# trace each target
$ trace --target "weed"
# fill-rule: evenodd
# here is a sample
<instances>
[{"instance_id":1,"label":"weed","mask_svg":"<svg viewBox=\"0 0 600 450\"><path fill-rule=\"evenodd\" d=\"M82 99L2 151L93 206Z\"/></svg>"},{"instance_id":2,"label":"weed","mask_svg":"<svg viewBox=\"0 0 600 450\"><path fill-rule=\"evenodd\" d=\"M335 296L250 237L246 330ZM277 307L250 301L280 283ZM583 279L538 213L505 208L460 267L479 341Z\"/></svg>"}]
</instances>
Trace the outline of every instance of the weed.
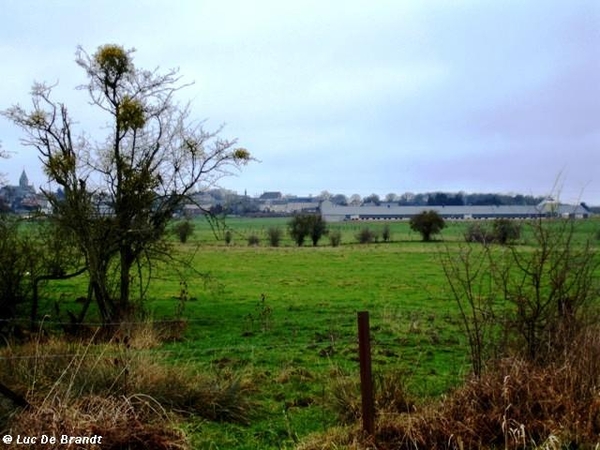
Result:
<instances>
[{"instance_id":1,"label":"weed","mask_svg":"<svg viewBox=\"0 0 600 450\"><path fill-rule=\"evenodd\" d=\"M266 294L261 294L261 299L256 307L256 313L257 319L263 332L270 330L272 322L273 311L271 307L266 303Z\"/></svg>"},{"instance_id":2,"label":"weed","mask_svg":"<svg viewBox=\"0 0 600 450\"><path fill-rule=\"evenodd\" d=\"M352 377L339 368L332 369L329 393L330 399L329 403L336 414L341 423L349 424L355 422L360 418L361 414L360 385L356 377Z\"/></svg>"},{"instance_id":3,"label":"weed","mask_svg":"<svg viewBox=\"0 0 600 450\"><path fill-rule=\"evenodd\" d=\"M245 317L244 335L247 336L252 335L254 331L254 325L257 324L262 332L268 331L271 329L273 313L273 309L266 303L266 295L263 293L260 300L256 305L253 313L248 313Z\"/></svg>"}]
</instances>

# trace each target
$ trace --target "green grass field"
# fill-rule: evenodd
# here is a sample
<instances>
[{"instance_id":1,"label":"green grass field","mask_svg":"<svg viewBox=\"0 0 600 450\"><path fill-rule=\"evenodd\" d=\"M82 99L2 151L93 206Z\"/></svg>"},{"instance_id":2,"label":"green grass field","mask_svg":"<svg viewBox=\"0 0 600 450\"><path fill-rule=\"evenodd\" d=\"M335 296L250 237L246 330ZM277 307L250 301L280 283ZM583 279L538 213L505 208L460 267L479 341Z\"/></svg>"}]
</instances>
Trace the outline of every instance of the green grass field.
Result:
<instances>
[{"instance_id":1,"label":"green grass field","mask_svg":"<svg viewBox=\"0 0 600 450\"><path fill-rule=\"evenodd\" d=\"M224 424L190 418L186 427L193 440L193 448L212 449L248 449L293 448L296 442L311 432L320 432L339 423L331 390L335 380L344 377L358 381L356 316L358 311L369 311L371 319L373 367L374 372L400 374L412 395L420 398L440 395L459 382L469 369L466 341L460 331L457 309L448 289L439 255L462 246L466 223L450 223L436 242L422 243L419 235L409 230L408 223L390 223L392 235L390 243L357 244L354 236L362 227L383 228L381 223L347 223L330 225L342 232L342 246L332 247L325 236L317 247L295 247L286 235L279 248L267 247L266 230L274 225L285 229L286 219L232 219L225 221L234 236L230 246L223 241L223 230L214 231L202 219L195 220L195 233L186 244L173 243L179 254L191 261L196 271L177 272L170 263L154 268L154 282L148 294L147 308L154 319L172 318L181 307L188 326L183 341L163 345L158 351L167 353L170 361L192 363L201 371L225 371L251 380L256 389L251 393L257 408L249 425ZM77 309L72 299L85 294L85 279L49 285L44 294L48 303L46 313L52 316L52 301L60 297L62 309ZM598 221L581 222L577 236L583 239L598 228ZM247 246L246 237L254 233L261 237L260 246ZM527 231L521 240L527 245ZM184 278L187 290L181 293Z\"/></svg>"}]
</instances>

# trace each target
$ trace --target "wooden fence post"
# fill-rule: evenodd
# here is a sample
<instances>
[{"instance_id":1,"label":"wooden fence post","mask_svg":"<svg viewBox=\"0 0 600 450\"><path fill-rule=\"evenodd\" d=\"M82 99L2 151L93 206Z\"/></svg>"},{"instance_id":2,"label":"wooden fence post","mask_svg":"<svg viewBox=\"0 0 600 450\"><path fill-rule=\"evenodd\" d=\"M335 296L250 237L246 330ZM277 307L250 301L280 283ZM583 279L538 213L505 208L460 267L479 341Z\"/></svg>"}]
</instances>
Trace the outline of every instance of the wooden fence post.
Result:
<instances>
[{"instance_id":1,"label":"wooden fence post","mask_svg":"<svg viewBox=\"0 0 600 450\"><path fill-rule=\"evenodd\" d=\"M374 433L375 417L374 404L374 394L371 361L370 334L369 317L368 311L362 311L358 313L359 360L360 364L361 390L362 406L362 414L363 430L371 437Z\"/></svg>"}]
</instances>

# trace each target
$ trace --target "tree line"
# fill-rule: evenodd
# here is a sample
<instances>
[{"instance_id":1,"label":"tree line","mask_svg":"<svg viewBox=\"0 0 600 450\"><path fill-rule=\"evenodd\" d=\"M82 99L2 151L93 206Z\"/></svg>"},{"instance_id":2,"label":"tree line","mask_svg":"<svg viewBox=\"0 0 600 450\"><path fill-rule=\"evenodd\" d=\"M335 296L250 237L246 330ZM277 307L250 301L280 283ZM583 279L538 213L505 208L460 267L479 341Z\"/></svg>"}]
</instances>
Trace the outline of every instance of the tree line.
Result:
<instances>
[{"instance_id":1,"label":"tree line","mask_svg":"<svg viewBox=\"0 0 600 450\"><path fill-rule=\"evenodd\" d=\"M460 192L456 193L442 192L435 192L415 193L407 192L403 194L390 193L382 197L375 193L362 197L358 194L347 196L343 194L332 194L327 191L322 191L321 197L330 201L335 204L347 206L352 205L370 204L379 205L383 203L390 204L396 204L402 206L462 206L471 205L475 206L482 205L521 205L525 206L536 205L544 200L545 196L537 196L517 194L483 193L470 193Z\"/></svg>"}]
</instances>

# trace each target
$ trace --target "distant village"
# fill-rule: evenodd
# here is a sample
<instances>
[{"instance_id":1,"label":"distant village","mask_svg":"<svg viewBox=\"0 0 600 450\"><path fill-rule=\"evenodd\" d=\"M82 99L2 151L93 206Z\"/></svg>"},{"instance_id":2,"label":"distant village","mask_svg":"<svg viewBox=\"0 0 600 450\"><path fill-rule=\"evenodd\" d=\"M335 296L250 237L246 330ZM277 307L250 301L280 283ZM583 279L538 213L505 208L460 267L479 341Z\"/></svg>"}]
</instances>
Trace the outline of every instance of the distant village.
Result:
<instances>
[{"instance_id":1,"label":"distant village","mask_svg":"<svg viewBox=\"0 0 600 450\"><path fill-rule=\"evenodd\" d=\"M256 196L242 195L228 189L209 189L191 195L177 215L189 218L205 214L249 216L288 216L303 212L319 212L329 221L362 220L401 220L406 219L426 209L433 209L448 219L482 219L498 217L517 218L530 218L552 214L583 218L599 212L583 203L572 205L563 204L551 198L522 195L479 193L472 194L435 192L431 193L420 193L388 194L382 199L376 193L362 198L358 193L350 196L322 191L319 195L304 197L273 191L268 191ZM0 212L10 212L22 215L51 212L50 204L43 193L31 185L24 169L17 185L5 185L0 187ZM109 215L112 207L105 196L97 195L98 212ZM55 194L60 198L62 191L58 190Z\"/></svg>"},{"instance_id":2,"label":"distant village","mask_svg":"<svg viewBox=\"0 0 600 450\"><path fill-rule=\"evenodd\" d=\"M259 196L253 197L246 195L240 195L233 191L222 189L208 189L208 190L191 194L179 214L188 217L200 215L210 212L216 214L247 215L288 215L302 211L316 211L323 198L319 196L313 197L300 197L292 195L283 195L279 192L266 192ZM37 189L29 181L26 171L23 169L17 184L0 186L0 212L10 212L23 215L27 215L37 212L50 213L50 205L44 193ZM101 195L97 195L98 211L106 212L110 210L110 203ZM60 197L63 192L59 189L55 194Z\"/></svg>"},{"instance_id":3,"label":"distant village","mask_svg":"<svg viewBox=\"0 0 600 450\"><path fill-rule=\"evenodd\" d=\"M43 212L48 211L49 205L47 199L41 192L37 192L34 186L30 182L24 169L17 185L5 185L0 187L0 212L13 212L19 214L27 214L38 211Z\"/></svg>"}]
</instances>

